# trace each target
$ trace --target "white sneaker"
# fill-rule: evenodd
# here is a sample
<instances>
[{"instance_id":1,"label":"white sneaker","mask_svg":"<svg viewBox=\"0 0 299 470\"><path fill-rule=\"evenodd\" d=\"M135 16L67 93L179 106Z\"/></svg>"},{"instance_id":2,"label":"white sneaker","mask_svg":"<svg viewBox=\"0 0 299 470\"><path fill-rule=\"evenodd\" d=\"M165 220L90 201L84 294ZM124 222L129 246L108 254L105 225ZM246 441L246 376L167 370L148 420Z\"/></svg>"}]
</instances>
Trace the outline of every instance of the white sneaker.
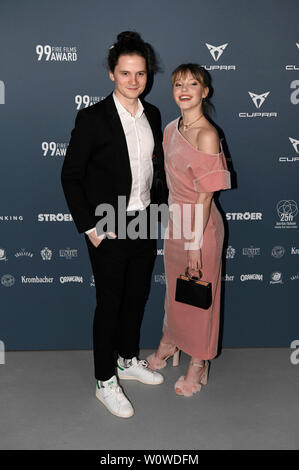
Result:
<instances>
[{"instance_id":1,"label":"white sneaker","mask_svg":"<svg viewBox=\"0 0 299 470\"><path fill-rule=\"evenodd\" d=\"M145 360L139 360L135 357L131 359L125 359L119 356L117 363L117 372L120 379L132 380L136 380L141 382L145 384L149 384L154 385L163 383L164 379L163 375L159 373L148 368L148 362Z\"/></svg>"},{"instance_id":2,"label":"white sneaker","mask_svg":"<svg viewBox=\"0 0 299 470\"><path fill-rule=\"evenodd\" d=\"M118 384L115 374L110 380L104 381L97 381L96 390L96 396L105 406L113 415L124 418L128 418L134 415L134 410L131 404L127 398L124 394L121 388Z\"/></svg>"}]
</instances>

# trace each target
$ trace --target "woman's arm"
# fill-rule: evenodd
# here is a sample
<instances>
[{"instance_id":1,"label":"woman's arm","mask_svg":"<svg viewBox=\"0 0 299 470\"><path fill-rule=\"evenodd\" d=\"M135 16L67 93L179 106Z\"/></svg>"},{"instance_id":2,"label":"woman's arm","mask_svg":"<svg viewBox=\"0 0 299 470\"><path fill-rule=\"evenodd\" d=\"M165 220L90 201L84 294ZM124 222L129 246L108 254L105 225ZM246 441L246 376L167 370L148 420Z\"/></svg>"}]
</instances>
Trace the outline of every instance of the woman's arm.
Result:
<instances>
[{"instance_id":1,"label":"woman's arm","mask_svg":"<svg viewBox=\"0 0 299 470\"><path fill-rule=\"evenodd\" d=\"M203 234L209 219L212 200L214 192L209 193L200 193L196 201L196 204L202 204L202 211L193 211L195 212L193 217L192 232L194 235L189 243L190 248L196 248L194 249L188 249L187 257L188 263L189 268L196 270L202 267L201 253L200 248L202 241L199 236ZM199 217L202 217L202 220L199 220ZM200 228L202 225L202 231Z\"/></svg>"},{"instance_id":2,"label":"woman's arm","mask_svg":"<svg viewBox=\"0 0 299 470\"><path fill-rule=\"evenodd\" d=\"M214 193L215 192L201 192L198 196L194 210L192 228L193 237L190 241L190 248L188 249L187 258L189 268L196 270L202 267L201 252L200 248L202 243L202 238L210 216L211 205ZM219 151L219 137L217 131L213 128L208 129L202 129L198 135L198 149L203 152L210 154L217 154ZM202 211L196 209L197 204L202 204Z\"/></svg>"}]
</instances>

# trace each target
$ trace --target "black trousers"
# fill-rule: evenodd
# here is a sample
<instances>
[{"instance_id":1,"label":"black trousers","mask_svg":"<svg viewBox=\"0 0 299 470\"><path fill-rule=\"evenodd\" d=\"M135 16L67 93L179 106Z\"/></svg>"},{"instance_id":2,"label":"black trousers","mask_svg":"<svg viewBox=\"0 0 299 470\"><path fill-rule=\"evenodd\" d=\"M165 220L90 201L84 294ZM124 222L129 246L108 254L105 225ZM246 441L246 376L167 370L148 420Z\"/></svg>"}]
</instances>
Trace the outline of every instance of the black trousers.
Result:
<instances>
[{"instance_id":1,"label":"black trousers","mask_svg":"<svg viewBox=\"0 0 299 470\"><path fill-rule=\"evenodd\" d=\"M128 238L124 239L105 238L98 247L94 246L86 234L85 235L89 255L94 276L96 292L96 306L93 324L93 346L95 379L104 381L115 375L116 357L117 353L124 358L128 359L139 355L140 330L146 302L150 291L151 278L157 250L156 240L138 238L134 240ZM127 224L132 220L132 216L127 216Z\"/></svg>"}]
</instances>

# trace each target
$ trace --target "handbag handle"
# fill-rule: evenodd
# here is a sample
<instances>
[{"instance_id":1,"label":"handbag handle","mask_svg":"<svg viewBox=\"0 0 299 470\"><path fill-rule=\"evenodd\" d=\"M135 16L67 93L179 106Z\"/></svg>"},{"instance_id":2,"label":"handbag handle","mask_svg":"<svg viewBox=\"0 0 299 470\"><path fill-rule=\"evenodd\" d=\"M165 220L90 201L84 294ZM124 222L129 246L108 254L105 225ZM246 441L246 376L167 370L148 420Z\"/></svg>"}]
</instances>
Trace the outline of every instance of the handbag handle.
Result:
<instances>
[{"instance_id":1,"label":"handbag handle","mask_svg":"<svg viewBox=\"0 0 299 470\"><path fill-rule=\"evenodd\" d=\"M189 280L196 281L202 278L202 273L200 269L195 270L198 271L199 275L198 277L196 276L191 276L189 273L189 266L187 266L185 272L186 278L187 276Z\"/></svg>"}]
</instances>

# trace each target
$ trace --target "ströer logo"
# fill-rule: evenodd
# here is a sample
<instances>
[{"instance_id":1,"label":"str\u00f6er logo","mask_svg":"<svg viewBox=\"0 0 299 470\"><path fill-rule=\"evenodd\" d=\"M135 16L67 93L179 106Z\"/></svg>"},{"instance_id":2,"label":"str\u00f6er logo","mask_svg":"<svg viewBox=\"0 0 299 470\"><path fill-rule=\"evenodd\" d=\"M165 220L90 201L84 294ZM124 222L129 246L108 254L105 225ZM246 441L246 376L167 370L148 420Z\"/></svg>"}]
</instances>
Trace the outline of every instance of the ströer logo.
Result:
<instances>
[{"instance_id":1,"label":"str\u00f6er logo","mask_svg":"<svg viewBox=\"0 0 299 470\"><path fill-rule=\"evenodd\" d=\"M241 212L233 213L228 213L230 212L226 213L226 219L229 220L238 220L236 221L245 220L243 221L252 220L262 220L262 213L258 212L249 212L239 213Z\"/></svg>"},{"instance_id":2,"label":"str\u00f6er logo","mask_svg":"<svg viewBox=\"0 0 299 470\"><path fill-rule=\"evenodd\" d=\"M258 95L254 93L250 92L248 92L252 100L256 107L257 108L259 109L262 105L269 94L271 92L266 92L262 94Z\"/></svg>"},{"instance_id":3,"label":"str\u00f6er logo","mask_svg":"<svg viewBox=\"0 0 299 470\"><path fill-rule=\"evenodd\" d=\"M218 46L214 46L206 43L206 45L214 60L216 61L220 58L228 44L228 43Z\"/></svg>"}]
</instances>

